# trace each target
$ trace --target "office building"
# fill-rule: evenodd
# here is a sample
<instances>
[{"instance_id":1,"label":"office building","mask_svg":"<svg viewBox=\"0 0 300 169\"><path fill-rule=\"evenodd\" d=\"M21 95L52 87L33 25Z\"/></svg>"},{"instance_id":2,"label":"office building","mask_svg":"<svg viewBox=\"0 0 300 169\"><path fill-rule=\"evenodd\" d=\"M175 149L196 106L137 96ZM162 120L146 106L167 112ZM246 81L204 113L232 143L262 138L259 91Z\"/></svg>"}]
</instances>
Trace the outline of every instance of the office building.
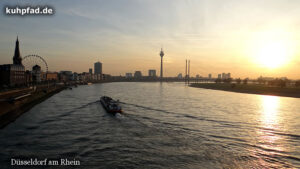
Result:
<instances>
[{"instance_id":1,"label":"office building","mask_svg":"<svg viewBox=\"0 0 300 169\"><path fill-rule=\"evenodd\" d=\"M231 78L231 73L228 73L227 76L227 78Z\"/></svg>"},{"instance_id":2,"label":"office building","mask_svg":"<svg viewBox=\"0 0 300 169\"><path fill-rule=\"evenodd\" d=\"M148 76L151 77L156 77L156 70L152 69L154 70L149 70L148 72Z\"/></svg>"},{"instance_id":3,"label":"office building","mask_svg":"<svg viewBox=\"0 0 300 169\"><path fill-rule=\"evenodd\" d=\"M97 80L101 80L102 78L102 63L101 62L97 62L95 63L94 64L94 73L96 76Z\"/></svg>"},{"instance_id":4,"label":"office building","mask_svg":"<svg viewBox=\"0 0 300 169\"><path fill-rule=\"evenodd\" d=\"M226 79L226 73L222 73L222 79Z\"/></svg>"},{"instance_id":5,"label":"office building","mask_svg":"<svg viewBox=\"0 0 300 169\"><path fill-rule=\"evenodd\" d=\"M231 73L222 73L222 77L220 78L224 79L228 79L231 78Z\"/></svg>"},{"instance_id":6,"label":"office building","mask_svg":"<svg viewBox=\"0 0 300 169\"><path fill-rule=\"evenodd\" d=\"M142 75L141 71L135 71L134 76L136 78L141 78L142 76Z\"/></svg>"},{"instance_id":7,"label":"office building","mask_svg":"<svg viewBox=\"0 0 300 169\"><path fill-rule=\"evenodd\" d=\"M127 78L132 78L132 76L133 78L132 73L126 73L125 76Z\"/></svg>"},{"instance_id":8,"label":"office building","mask_svg":"<svg viewBox=\"0 0 300 169\"><path fill-rule=\"evenodd\" d=\"M40 83L41 81L41 67L39 65L35 65L34 67L33 65L32 72L32 79L34 83Z\"/></svg>"}]
</instances>

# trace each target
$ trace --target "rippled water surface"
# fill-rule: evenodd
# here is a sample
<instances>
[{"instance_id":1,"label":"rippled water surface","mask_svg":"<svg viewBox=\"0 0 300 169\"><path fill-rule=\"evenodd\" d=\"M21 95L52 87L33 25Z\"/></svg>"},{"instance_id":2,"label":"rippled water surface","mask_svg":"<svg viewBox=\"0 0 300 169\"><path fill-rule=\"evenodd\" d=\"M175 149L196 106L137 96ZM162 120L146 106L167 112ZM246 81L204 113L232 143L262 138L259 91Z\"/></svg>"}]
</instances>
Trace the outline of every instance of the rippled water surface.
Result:
<instances>
[{"instance_id":1,"label":"rippled water surface","mask_svg":"<svg viewBox=\"0 0 300 169\"><path fill-rule=\"evenodd\" d=\"M64 158L80 160L81 168L252 168L300 168L300 99L281 97L234 93L204 89L192 88L180 83L107 83L82 86L61 92L34 107L15 121L0 131L0 168L10 168L10 158L40 158L57 159ZM107 114L100 104L98 99L104 94L120 100L124 111L123 115L114 116Z\"/></svg>"}]
</instances>

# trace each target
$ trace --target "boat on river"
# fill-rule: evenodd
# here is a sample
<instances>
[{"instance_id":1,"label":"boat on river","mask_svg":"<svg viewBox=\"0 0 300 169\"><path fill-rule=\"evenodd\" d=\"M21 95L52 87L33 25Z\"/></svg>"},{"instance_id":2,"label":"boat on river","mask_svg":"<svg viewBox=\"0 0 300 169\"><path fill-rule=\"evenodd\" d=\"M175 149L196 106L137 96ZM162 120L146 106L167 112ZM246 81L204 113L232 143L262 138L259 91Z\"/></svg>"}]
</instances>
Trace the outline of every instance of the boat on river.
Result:
<instances>
[{"instance_id":1,"label":"boat on river","mask_svg":"<svg viewBox=\"0 0 300 169\"><path fill-rule=\"evenodd\" d=\"M111 98L107 96L102 96L100 99L100 101L105 110L109 113L115 114L118 113L122 113L122 109L120 105L119 106L119 101L116 101Z\"/></svg>"}]
</instances>

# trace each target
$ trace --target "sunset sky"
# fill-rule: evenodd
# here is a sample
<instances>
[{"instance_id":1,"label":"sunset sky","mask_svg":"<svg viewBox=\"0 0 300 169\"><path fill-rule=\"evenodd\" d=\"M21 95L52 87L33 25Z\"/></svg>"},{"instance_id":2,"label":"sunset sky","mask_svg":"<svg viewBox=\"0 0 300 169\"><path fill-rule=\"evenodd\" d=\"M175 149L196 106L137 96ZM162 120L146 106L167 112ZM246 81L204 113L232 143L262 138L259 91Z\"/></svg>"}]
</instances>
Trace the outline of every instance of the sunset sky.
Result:
<instances>
[{"instance_id":1,"label":"sunset sky","mask_svg":"<svg viewBox=\"0 0 300 169\"><path fill-rule=\"evenodd\" d=\"M191 59L191 76L199 75L206 76L211 72L215 78L218 73L231 72L233 77L244 77L256 78L261 75L265 76L288 77L292 79L300 79L300 0L294 0L189 0L108 0L104 1L94 0L66 0L62 1L54 0L50 1L40 0L31 1L27 0L1 0L0 5L2 10L8 5L45 5L52 6L56 13L52 16L8 16L1 12L0 17L0 64L12 63L12 59L16 36L19 35L21 55L25 56L31 54L37 54L43 57L48 63L50 71L70 70L78 72L87 72L89 68L93 68L93 63L99 60L103 65L103 73L115 75L123 75L127 72L133 72L140 69L145 76L149 69L156 69L159 75L160 62L159 51L162 46L165 52L164 62L164 76L175 76L179 73L184 73L185 67L185 59Z\"/></svg>"}]
</instances>

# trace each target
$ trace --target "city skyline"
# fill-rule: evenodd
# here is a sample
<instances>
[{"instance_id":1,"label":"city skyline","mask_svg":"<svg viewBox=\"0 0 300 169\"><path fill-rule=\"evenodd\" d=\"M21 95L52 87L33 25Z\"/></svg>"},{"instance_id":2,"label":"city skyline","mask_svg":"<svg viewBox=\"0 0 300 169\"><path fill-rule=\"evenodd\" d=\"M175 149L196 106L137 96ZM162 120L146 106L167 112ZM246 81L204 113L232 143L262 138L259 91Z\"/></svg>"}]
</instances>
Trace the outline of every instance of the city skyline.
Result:
<instances>
[{"instance_id":1,"label":"city skyline","mask_svg":"<svg viewBox=\"0 0 300 169\"><path fill-rule=\"evenodd\" d=\"M294 79L300 79L299 68L300 63L298 47L299 43L299 25L297 19L300 15L296 8L300 3L295 1L267 1L263 3L247 1L242 3L237 1L222 2L218 1L150 1L146 2L134 1L117 1L104 3L93 1L94 5L84 4L79 0L72 3L53 1L55 2L36 2L42 5L49 5L55 7L55 14L51 16L6 16L3 12L0 17L1 24L0 29L1 33L0 48L1 64L13 63L11 59L14 49L15 37L19 36L21 53L23 57L30 54L38 54L44 57L49 64L49 71L71 70L75 72L86 72L96 62L100 60L103 64L103 72L107 74L118 75L139 70L145 75L149 69L160 70L160 58L158 53L162 45L165 52L164 61L164 76L176 76L180 73L184 73L185 65L185 59L191 60L191 76L212 74L215 78L221 72L230 72L236 77L245 77L256 78L260 76L287 77ZM261 59L261 54L273 56L267 57L267 61L277 59L272 65L263 65L266 61ZM15 4L16 1L5 2L1 1L0 6ZM286 54L285 59L277 58L276 52ZM282 49L275 52L269 52L277 48ZM21 6L23 2L18 2Z\"/></svg>"}]
</instances>

